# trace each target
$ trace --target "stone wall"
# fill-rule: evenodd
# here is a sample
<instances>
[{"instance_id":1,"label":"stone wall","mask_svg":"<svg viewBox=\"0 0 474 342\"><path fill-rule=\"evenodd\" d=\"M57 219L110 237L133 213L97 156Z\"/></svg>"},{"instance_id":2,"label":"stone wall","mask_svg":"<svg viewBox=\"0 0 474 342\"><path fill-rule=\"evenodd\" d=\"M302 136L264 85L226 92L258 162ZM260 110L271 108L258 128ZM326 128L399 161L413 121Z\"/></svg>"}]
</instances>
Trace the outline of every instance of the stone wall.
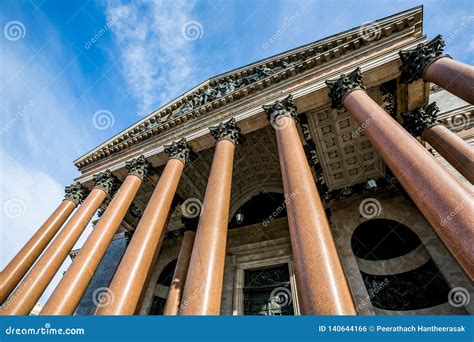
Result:
<instances>
[{"instance_id":1,"label":"stone wall","mask_svg":"<svg viewBox=\"0 0 474 342\"><path fill-rule=\"evenodd\" d=\"M351 247L351 238L354 231L360 224L368 220L361 215L359 207L363 199L374 198L380 205L380 211L376 218L393 220L403 224L415 232L418 236L434 262L451 288L461 287L467 290L473 299L474 293L474 288L432 228L415 206L410 199L394 191L380 191L367 196L359 196L337 201L331 205L331 213L330 222L336 244L351 290L359 315L368 315L381 314L385 315L428 314L474 314L474 307L472 300L468 307L457 308L447 304L423 310L417 310L413 312L405 311L400 312L376 309L371 303L356 260Z\"/></svg>"}]
</instances>

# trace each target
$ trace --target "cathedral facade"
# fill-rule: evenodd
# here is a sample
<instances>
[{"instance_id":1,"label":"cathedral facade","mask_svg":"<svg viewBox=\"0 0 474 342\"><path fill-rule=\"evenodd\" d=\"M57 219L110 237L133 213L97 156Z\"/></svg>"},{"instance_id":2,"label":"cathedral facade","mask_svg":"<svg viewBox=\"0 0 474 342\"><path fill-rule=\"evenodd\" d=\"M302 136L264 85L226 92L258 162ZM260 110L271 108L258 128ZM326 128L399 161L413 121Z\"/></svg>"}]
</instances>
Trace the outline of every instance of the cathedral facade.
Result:
<instances>
[{"instance_id":1,"label":"cathedral facade","mask_svg":"<svg viewBox=\"0 0 474 342\"><path fill-rule=\"evenodd\" d=\"M443 53L445 42L441 36L427 38L423 33L423 12L420 6L280 54L212 78L200 84L74 161L81 174L66 190L65 199L2 272L1 314L29 314L65 259L70 257L73 262L39 314L44 315L467 315L474 314L474 250L473 206L470 191L474 180L473 155L474 68ZM80 250L71 250L95 213L94 229Z\"/></svg>"}]
</instances>

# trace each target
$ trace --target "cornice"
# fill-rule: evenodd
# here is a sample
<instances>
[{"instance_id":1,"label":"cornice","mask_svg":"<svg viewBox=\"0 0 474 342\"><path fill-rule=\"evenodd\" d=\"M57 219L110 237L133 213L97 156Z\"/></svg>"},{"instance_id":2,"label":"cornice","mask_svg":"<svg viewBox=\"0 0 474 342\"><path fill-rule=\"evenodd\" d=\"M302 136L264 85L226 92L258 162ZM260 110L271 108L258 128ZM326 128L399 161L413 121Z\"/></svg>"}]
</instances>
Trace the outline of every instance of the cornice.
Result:
<instances>
[{"instance_id":1,"label":"cornice","mask_svg":"<svg viewBox=\"0 0 474 342\"><path fill-rule=\"evenodd\" d=\"M389 40L378 45L372 47L372 51L363 51L347 55L343 59L335 60L319 69L313 69L304 74L294 77L291 84L283 83L276 85L242 101L231 104L227 107L219 109L211 116L201 116L189 121L185 128L179 127L166 131L150 140L139 144L131 149L122 152L112 158L105 159L87 168L87 172L76 179L82 183L89 182L92 178L92 174L101 170L109 169L115 171L125 167L125 161L141 154L148 158L155 156L164 156L163 145L180 137L185 137L191 143L200 141L209 135L209 126L216 125L220 122L234 117L238 123L261 116L266 117L262 107L262 103L270 103L288 95L287 87L291 87L295 102L307 96L314 96L319 92L327 103L319 105L323 107L330 103L329 98L325 92L327 88L325 80L338 77L343 73L347 73L359 66L366 77L366 86L371 87L399 76L398 64L399 60L398 51L402 48L409 48L414 47L421 42L426 40L424 36L413 37L414 32L406 32L399 36L396 42ZM377 73L380 68L384 68L391 65L389 74L382 80L371 76L372 73ZM390 52L383 51L385 47L390 48ZM312 108L301 108L302 112ZM167 158L161 158L163 163ZM196 148L196 152L201 150Z\"/></svg>"},{"instance_id":2,"label":"cornice","mask_svg":"<svg viewBox=\"0 0 474 342\"><path fill-rule=\"evenodd\" d=\"M75 165L80 169L116 154L186 122L234 102L258 91L305 72L307 70L320 67L346 54L359 50L363 47L377 44L381 40L403 31L412 29L414 33L421 32L421 24L422 7L418 7L374 22L373 24L380 29L380 34L373 40L364 39L363 26L352 29L347 31L250 65L218 76L202 83L170 103L162 107L134 125L83 156L75 161ZM228 85L229 92L221 96L178 115L178 111L184 104L192 102L199 96L211 99L205 92L206 89L240 79L246 79L242 86L235 89ZM260 73L261 77L255 77ZM271 74L267 70L272 70Z\"/></svg>"}]
</instances>

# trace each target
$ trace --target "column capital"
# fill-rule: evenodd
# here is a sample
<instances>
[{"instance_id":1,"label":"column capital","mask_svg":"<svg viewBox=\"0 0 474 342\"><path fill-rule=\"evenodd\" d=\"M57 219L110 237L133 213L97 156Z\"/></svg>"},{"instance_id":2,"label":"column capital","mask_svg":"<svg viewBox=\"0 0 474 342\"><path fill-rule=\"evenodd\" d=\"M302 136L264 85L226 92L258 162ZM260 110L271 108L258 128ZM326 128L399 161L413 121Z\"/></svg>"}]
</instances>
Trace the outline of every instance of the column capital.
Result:
<instances>
[{"instance_id":1,"label":"column capital","mask_svg":"<svg viewBox=\"0 0 474 342\"><path fill-rule=\"evenodd\" d=\"M441 35L438 35L427 43L418 44L416 48L404 51L400 49L399 54L402 63L400 67L401 74L399 82L407 84L423 78L425 71L429 65L438 59L444 57L451 57L448 55L443 55L443 51L446 44Z\"/></svg>"},{"instance_id":2,"label":"column capital","mask_svg":"<svg viewBox=\"0 0 474 342\"><path fill-rule=\"evenodd\" d=\"M134 175L138 177L143 181L148 176L153 173L153 170L151 165L146 159L143 154L141 156L125 163L129 174Z\"/></svg>"},{"instance_id":3,"label":"column capital","mask_svg":"<svg viewBox=\"0 0 474 342\"><path fill-rule=\"evenodd\" d=\"M169 159L177 159L181 161L185 164L189 162L192 151L187 142L185 138L182 138L182 139L178 141L174 141L170 144L168 145L164 145L164 151L168 156Z\"/></svg>"},{"instance_id":4,"label":"column capital","mask_svg":"<svg viewBox=\"0 0 474 342\"><path fill-rule=\"evenodd\" d=\"M403 120L403 125L407 131L411 134L416 137L421 136L424 130L435 125L442 124L441 120L438 120L437 116L439 109L435 101L424 107L418 107L411 111L407 112L401 113L401 116Z\"/></svg>"},{"instance_id":5,"label":"column capital","mask_svg":"<svg viewBox=\"0 0 474 342\"><path fill-rule=\"evenodd\" d=\"M65 187L65 199L66 199L73 202L77 205L81 204L88 194L89 192L80 182L76 182L68 186Z\"/></svg>"},{"instance_id":6,"label":"column capital","mask_svg":"<svg viewBox=\"0 0 474 342\"><path fill-rule=\"evenodd\" d=\"M97 188L102 190L106 193L108 198L111 198L116 191L118 190L120 182L118 180L112 173L110 170L106 170L106 171L93 175L94 188Z\"/></svg>"},{"instance_id":7,"label":"column capital","mask_svg":"<svg viewBox=\"0 0 474 342\"><path fill-rule=\"evenodd\" d=\"M293 99L293 95L289 94L287 97L282 100L277 100L273 103L268 105L263 105L262 107L267 114L270 122L273 125L279 117L289 117L296 120L297 110L296 106L294 104Z\"/></svg>"},{"instance_id":8,"label":"column capital","mask_svg":"<svg viewBox=\"0 0 474 342\"><path fill-rule=\"evenodd\" d=\"M231 141L235 145L236 145L242 142L243 138L240 132L240 128L236 124L235 118L231 118L231 119L225 122L221 122L218 126L212 127L209 128L211 135L215 138L216 142L223 140L227 140Z\"/></svg>"},{"instance_id":9,"label":"column capital","mask_svg":"<svg viewBox=\"0 0 474 342\"><path fill-rule=\"evenodd\" d=\"M349 93L354 90L366 90L362 83L362 75L361 70L358 66L357 68L348 74L342 74L339 78L330 80L326 80L325 82L328 87L330 92L329 95L332 101L332 108L338 109L343 107L344 97Z\"/></svg>"}]
</instances>

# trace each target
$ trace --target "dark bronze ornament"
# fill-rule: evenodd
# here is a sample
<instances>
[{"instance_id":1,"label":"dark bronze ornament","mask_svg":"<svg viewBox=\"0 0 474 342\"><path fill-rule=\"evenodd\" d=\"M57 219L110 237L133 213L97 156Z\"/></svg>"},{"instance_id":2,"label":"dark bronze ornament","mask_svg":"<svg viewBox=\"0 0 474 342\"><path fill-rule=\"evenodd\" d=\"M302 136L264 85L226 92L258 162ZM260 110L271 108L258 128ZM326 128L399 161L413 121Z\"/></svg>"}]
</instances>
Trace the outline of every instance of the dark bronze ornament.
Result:
<instances>
[{"instance_id":1,"label":"dark bronze ornament","mask_svg":"<svg viewBox=\"0 0 474 342\"><path fill-rule=\"evenodd\" d=\"M81 204L88 194L89 192L81 183L77 182L76 182L68 186L65 187L65 199L67 199L73 202L77 205Z\"/></svg>"},{"instance_id":2,"label":"dark bronze ornament","mask_svg":"<svg viewBox=\"0 0 474 342\"><path fill-rule=\"evenodd\" d=\"M217 141L224 140L228 140L235 144L238 144L242 142L243 138L240 132L240 128L236 124L234 117L229 120L221 123L217 126L209 128L211 134L215 139Z\"/></svg>"},{"instance_id":3,"label":"dark bronze ornament","mask_svg":"<svg viewBox=\"0 0 474 342\"><path fill-rule=\"evenodd\" d=\"M273 104L267 105L263 105L262 107L267 114L270 122L271 122L273 127L277 119L281 117L288 117L292 118L296 120L297 110L296 106L295 106L293 101L293 97L291 94L282 100L276 100Z\"/></svg>"},{"instance_id":4,"label":"dark bronze ornament","mask_svg":"<svg viewBox=\"0 0 474 342\"><path fill-rule=\"evenodd\" d=\"M129 173L129 174L134 175L140 178L142 181L153 172L152 169L151 165L147 161L143 155L139 157L131 160L132 161L126 162L126 167Z\"/></svg>"},{"instance_id":5,"label":"dark bronze ornament","mask_svg":"<svg viewBox=\"0 0 474 342\"><path fill-rule=\"evenodd\" d=\"M326 80L325 82L329 89L330 93L329 95L332 101L332 108L339 109L343 107L343 100L346 95L350 92L359 89L366 90L362 83L362 74L359 67L355 69L355 70L348 74L342 74L339 78L331 80Z\"/></svg>"},{"instance_id":6,"label":"dark bronze ornament","mask_svg":"<svg viewBox=\"0 0 474 342\"><path fill-rule=\"evenodd\" d=\"M93 175L94 188L98 188L106 192L107 196L107 197L111 199L120 186L120 181L114 176L110 170L106 170L106 171Z\"/></svg>"},{"instance_id":7,"label":"dark bronze ornament","mask_svg":"<svg viewBox=\"0 0 474 342\"><path fill-rule=\"evenodd\" d=\"M176 159L180 160L184 163L185 163L189 162L191 151L190 147L189 147L185 138L181 139L182 140L172 142L171 144L167 145L164 146L164 152L168 155L169 159Z\"/></svg>"},{"instance_id":8,"label":"dark bronze ornament","mask_svg":"<svg viewBox=\"0 0 474 342\"><path fill-rule=\"evenodd\" d=\"M179 107L179 109L171 114L166 120L168 120L181 115L191 110L193 110L199 107L222 97L238 89L261 80L275 73L276 71L264 65L262 65L255 69L253 73L241 78L236 79L233 77L226 77L224 80L217 84L212 86L208 86L198 93L193 94L191 99ZM293 65L283 66L284 69ZM276 69L282 69L281 68L274 68Z\"/></svg>"},{"instance_id":9,"label":"dark bronze ornament","mask_svg":"<svg viewBox=\"0 0 474 342\"><path fill-rule=\"evenodd\" d=\"M441 57L450 57L447 55L443 55L443 51L445 46L445 43L441 35L437 35L434 39L427 43L418 44L416 48L409 50L399 51L400 58L402 62L400 69L401 73L400 82L408 84L419 79L422 79L425 71L430 64Z\"/></svg>"},{"instance_id":10,"label":"dark bronze ornament","mask_svg":"<svg viewBox=\"0 0 474 342\"><path fill-rule=\"evenodd\" d=\"M143 213L144 212L133 203L131 203L131 204L128 211L131 215L133 217L136 219L140 219L142 217Z\"/></svg>"},{"instance_id":11,"label":"dark bronze ornament","mask_svg":"<svg viewBox=\"0 0 474 342\"><path fill-rule=\"evenodd\" d=\"M441 120L438 120L437 116L439 109L436 103L437 102L433 102L425 107L419 107L409 112L400 113L401 115L405 129L411 134L416 137L421 136L424 130L435 125L442 124Z\"/></svg>"}]
</instances>

